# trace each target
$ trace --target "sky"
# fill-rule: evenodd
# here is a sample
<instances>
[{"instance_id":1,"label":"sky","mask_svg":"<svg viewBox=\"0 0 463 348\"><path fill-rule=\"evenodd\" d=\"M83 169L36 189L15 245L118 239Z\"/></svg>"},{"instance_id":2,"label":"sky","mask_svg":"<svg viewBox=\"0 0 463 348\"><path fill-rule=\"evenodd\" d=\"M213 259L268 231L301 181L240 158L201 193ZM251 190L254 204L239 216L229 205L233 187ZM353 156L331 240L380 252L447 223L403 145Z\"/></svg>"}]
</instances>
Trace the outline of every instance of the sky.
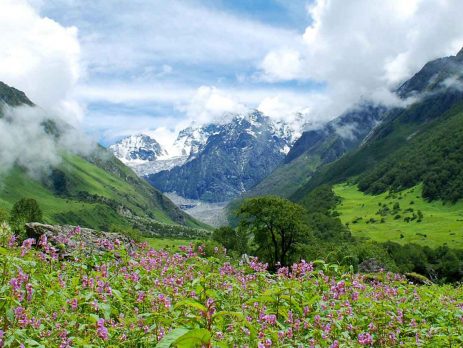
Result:
<instances>
[{"instance_id":1,"label":"sky","mask_svg":"<svg viewBox=\"0 0 463 348\"><path fill-rule=\"evenodd\" d=\"M273 118L291 121L299 111L308 121L317 124L331 119L365 99L389 105L400 103L391 91L431 59L456 54L463 45L463 1L456 0L170 0L0 0L0 80L25 91L32 100L47 110L64 116L67 121L82 128L105 146L126 135L137 133L149 133L162 143L171 142L177 131L194 122L200 124L219 119L226 112L244 112L251 108L256 108Z\"/></svg>"}]
</instances>

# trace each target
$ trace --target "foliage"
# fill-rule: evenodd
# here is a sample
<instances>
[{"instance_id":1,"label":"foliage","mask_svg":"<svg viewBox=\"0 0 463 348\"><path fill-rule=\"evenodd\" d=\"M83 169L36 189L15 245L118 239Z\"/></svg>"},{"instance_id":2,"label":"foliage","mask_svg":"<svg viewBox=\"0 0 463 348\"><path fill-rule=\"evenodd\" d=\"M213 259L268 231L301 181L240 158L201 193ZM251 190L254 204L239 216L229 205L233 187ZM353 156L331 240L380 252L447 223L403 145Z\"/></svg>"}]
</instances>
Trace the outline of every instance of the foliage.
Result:
<instances>
[{"instance_id":1,"label":"foliage","mask_svg":"<svg viewBox=\"0 0 463 348\"><path fill-rule=\"evenodd\" d=\"M378 165L361 176L359 182L359 188L363 191L376 194L389 190L400 191L414 186L423 181L423 197L432 200L439 199L454 202L463 197L463 113L460 113L430 129L425 134L419 134L411 140L409 144L388 157Z\"/></svg>"},{"instance_id":2,"label":"foliage","mask_svg":"<svg viewBox=\"0 0 463 348\"><path fill-rule=\"evenodd\" d=\"M0 223L1 223L9 221L10 214L7 209L0 208Z\"/></svg>"},{"instance_id":3,"label":"foliage","mask_svg":"<svg viewBox=\"0 0 463 348\"><path fill-rule=\"evenodd\" d=\"M391 241L402 244L412 243L436 248L445 244L452 248L463 249L463 201L455 204L445 203L438 201L429 202L421 197L422 191L422 185L398 192L387 192L377 195L366 194L360 191L357 186L346 184L334 185L334 191L341 199L335 210L339 213L339 217L344 225L348 226L353 236L360 239L381 242Z\"/></svg>"},{"instance_id":4,"label":"foliage","mask_svg":"<svg viewBox=\"0 0 463 348\"><path fill-rule=\"evenodd\" d=\"M351 237L349 230L343 225L341 221L337 216L336 207L340 202L340 197L335 194L331 186L327 185L321 185L305 196L300 202L307 212L307 223L313 232L314 236L321 240L327 240L336 241L349 240Z\"/></svg>"},{"instance_id":5,"label":"foliage","mask_svg":"<svg viewBox=\"0 0 463 348\"><path fill-rule=\"evenodd\" d=\"M77 252L66 259L58 259L46 239L40 238L37 250L31 249L32 241L26 241L20 248L10 239L8 249L0 248L0 278L0 347L17 347L22 344L28 347L112 347L119 346L142 347L305 347L309 345L322 347L381 346L395 347L399 345L441 347L463 345L462 311L463 291L460 286L414 285L401 276L390 273L383 273L372 276L356 275L340 267L317 261L310 263L302 261L289 267L280 268L276 274L267 273L265 265L252 258L240 265L220 257L202 257L191 247L182 247L180 252L174 254L161 250L157 251L141 245L129 254L122 246L105 244L107 251L97 255L88 255Z\"/></svg>"},{"instance_id":6,"label":"foliage","mask_svg":"<svg viewBox=\"0 0 463 348\"><path fill-rule=\"evenodd\" d=\"M249 237L244 229L235 229L228 226L224 226L226 227L221 227L215 230L212 235L212 239L222 245L228 250L236 252L239 256L248 253L249 251L248 241Z\"/></svg>"},{"instance_id":7,"label":"foliage","mask_svg":"<svg viewBox=\"0 0 463 348\"><path fill-rule=\"evenodd\" d=\"M42 222L43 217L42 212L36 200L31 198L22 198L14 204L11 210L10 215L10 222L16 232L23 231L25 224L29 222Z\"/></svg>"},{"instance_id":8,"label":"foliage","mask_svg":"<svg viewBox=\"0 0 463 348\"><path fill-rule=\"evenodd\" d=\"M259 256L264 260L268 262L273 270L277 264L286 266L292 262L294 257L294 252L299 244L307 242L309 238L308 228L304 220L305 211L301 206L290 201L276 196L263 196L244 200L238 211L238 216L240 220L238 229L242 231L246 234L251 235L253 240L257 247L255 254Z\"/></svg>"}]
</instances>

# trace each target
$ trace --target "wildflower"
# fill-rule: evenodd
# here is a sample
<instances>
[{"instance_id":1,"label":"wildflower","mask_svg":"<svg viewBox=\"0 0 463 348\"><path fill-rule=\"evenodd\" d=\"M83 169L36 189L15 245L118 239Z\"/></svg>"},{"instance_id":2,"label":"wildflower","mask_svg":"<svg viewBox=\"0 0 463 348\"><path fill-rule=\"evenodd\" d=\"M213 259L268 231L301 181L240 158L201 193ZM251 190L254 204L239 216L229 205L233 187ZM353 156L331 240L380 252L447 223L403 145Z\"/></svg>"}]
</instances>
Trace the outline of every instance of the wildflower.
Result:
<instances>
[{"instance_id":1,"label":"wildflower","mask_svg":"<svg viewBox=\"0 0 463 348\"><path fill-rule=\"evenodd\" d=\"M97 322L97 333L100 338L106 341L107 339L108 341L109 336L107 328L104 326L105 322L103 318L99 318Z\"/></svg>"},{"instance_id":2,"label":"wildflower","mask_svg":"<svg viewBox=\"0 0 463 348\"><path fill-rule=\"evenodd\" d=\"M33 291L32 284L28 283L27 282L26 287L27 301L30 302L32 301L32 297Z\"/></svg>"},{"instance_id":3,"label":"wildflower","mask_svg":"<svg viewBox=\"0 0 463 348\"><path fill-rule=\"evenodd\" d=\"M358 340L359 344L364 345L371 345L373 342L373 338L370 333L362 333L358 335Z\"/></svg>"},{"instance_id":4,"label":"wildflower","mask_svg":"<svg viewBox=\"0 0 463 348\"><path fill-rule=\"evenodd\" d=\"M13 236L12 234L8 242L8 245L10 248L14 248L12 247L16 246L17 237L13 234Z\"/></svg>"},{"instance_id":5,"label":"wildflower","mask_svg":"<svg viewBox=\"0 0 463 348\"><path fill-rule=\"evenodd\" d=\"M72 299L70 302L71 308L73 311L77 310L78 306L78 302L76 298Z\"/></svg>"},{"instance_id":6,"label":"wildflower","mask_svg":"<svg viewBox=\"0 0 463 348\"><path fill-rule=\"evenodd\" d=\"M35 239L31 238L25 240L24 241L21 247L21 256L24 257L30 249L31 249L32 245L36 243Z\"/></svg>"}]
</instances>

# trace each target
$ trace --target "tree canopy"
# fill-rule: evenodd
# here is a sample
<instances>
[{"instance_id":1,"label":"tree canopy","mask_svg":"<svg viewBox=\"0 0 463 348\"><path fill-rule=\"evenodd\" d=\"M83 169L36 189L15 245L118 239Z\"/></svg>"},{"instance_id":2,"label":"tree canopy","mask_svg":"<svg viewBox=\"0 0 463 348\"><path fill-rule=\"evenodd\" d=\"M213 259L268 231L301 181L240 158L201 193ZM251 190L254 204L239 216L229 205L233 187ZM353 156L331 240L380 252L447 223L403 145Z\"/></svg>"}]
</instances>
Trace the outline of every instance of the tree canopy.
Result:
<instances>
[{"instance_id":1,"label":"tree canopy","mask_svg":"<svg viewBox=\"0 0 463 348\"><path fill-rule=\"evenodd\" d=\"M279 264L282 266L288 266L292 260L293 253L296 249L299 243L305 243L310 237L309 229L305 222L305 212L304 208L297 204L285 199L274 196L265 196L245 200L238 211L239 223L238 229L249 233L253 238L253 242L256 246L256 255L269 263L270 268L274 268Z\"/></svg>"},{"instance_id":2,"label":"tree canopy","mask_svg":"<svg viewBox=\"0 0 463 348\"><path fill-rule=\"evenodd\" d=\"M10 213L10 222L14 230L18 231L22 231L24 227L25 223L32 222L42 222L43 217L42 212L36 200L31 198L23 198L15 203Z\"/></svg>"}]
</instances>

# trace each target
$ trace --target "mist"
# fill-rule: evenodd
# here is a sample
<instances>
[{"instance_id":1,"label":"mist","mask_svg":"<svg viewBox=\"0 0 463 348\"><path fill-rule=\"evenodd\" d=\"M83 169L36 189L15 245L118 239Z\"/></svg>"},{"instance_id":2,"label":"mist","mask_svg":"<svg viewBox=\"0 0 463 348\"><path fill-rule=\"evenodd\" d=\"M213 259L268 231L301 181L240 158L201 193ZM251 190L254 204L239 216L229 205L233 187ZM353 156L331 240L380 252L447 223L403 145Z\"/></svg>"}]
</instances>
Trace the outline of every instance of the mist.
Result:
<instances>
[{"instance_id":1,"label":"mist","mask_svg":"<svg viewBox=\"0 0 463 348\"><path fill-rule=\"evenodd\" d=\"M92 140L81 131L71 126L58 115L51 114L38 107L21 106L14 108L4 105L2 108L3 116L0 120L0 174L5 174L16 165L22 168L32 177L38 179L49 174L50 170L58 166L62 161L62 155L67 152L82 155L89 155L96 147L96 142Z\"/></svg>"}]
</instances>

